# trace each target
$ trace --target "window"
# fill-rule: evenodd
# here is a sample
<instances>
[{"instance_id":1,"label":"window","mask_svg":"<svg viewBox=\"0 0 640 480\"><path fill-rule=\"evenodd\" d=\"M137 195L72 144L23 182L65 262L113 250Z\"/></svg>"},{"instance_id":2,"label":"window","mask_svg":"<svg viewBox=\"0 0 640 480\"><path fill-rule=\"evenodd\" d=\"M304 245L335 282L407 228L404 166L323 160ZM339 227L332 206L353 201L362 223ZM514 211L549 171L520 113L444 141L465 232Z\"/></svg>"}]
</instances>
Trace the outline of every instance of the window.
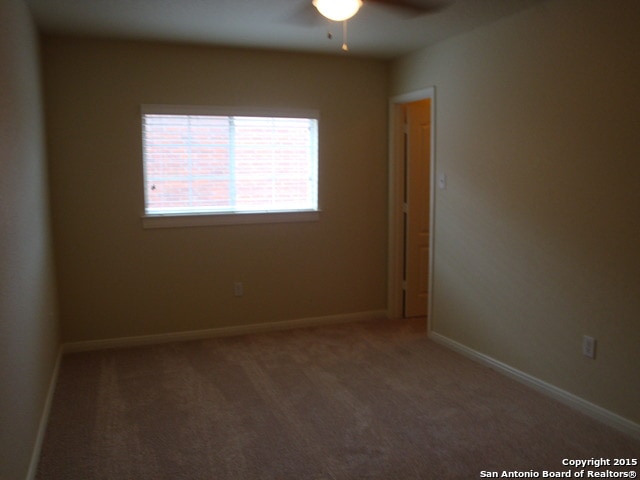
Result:
<instances>
[{"instance_id":1,"label":"window","mask_svg":"<svg viewBox=\"0 0 640 480\"><path fill-rule=\"evenodd\" d=\"M318 170L317 166L318 146L318 113L313 111L266 112L236 109L232 111L203 107L155 106L142 106L145 226L172 226L180 224L234 223L301 220L314 218L303 213L318 213ZM163 217L183 217L169 224L159 219ZM201 217L189 220L184 217ZM285 213L297 215L277 215Z\"/></svg>"}]
</instances>

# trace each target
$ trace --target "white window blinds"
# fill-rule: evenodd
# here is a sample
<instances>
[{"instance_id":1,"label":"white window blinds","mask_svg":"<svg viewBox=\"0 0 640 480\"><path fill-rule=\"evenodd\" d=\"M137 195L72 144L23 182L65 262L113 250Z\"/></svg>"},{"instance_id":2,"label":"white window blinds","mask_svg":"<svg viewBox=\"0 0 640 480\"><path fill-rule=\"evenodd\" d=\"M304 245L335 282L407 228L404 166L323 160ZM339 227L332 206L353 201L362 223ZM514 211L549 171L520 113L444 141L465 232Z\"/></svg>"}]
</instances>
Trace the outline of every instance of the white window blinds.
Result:
<instances>
[{"instance_id":1,"label":"white window blinds","mask_svg":"<svg viewBox=\"0 0 640 480\"><path fill-rule=\"evenodd\" d=\"M145 213L149 215L219 213L268 212L318 210L317 152L318 118L275 116L259 116L164 113L153 113L153 109L145 109L143 113L143 144Z\"/></svg>"}]
</instances>

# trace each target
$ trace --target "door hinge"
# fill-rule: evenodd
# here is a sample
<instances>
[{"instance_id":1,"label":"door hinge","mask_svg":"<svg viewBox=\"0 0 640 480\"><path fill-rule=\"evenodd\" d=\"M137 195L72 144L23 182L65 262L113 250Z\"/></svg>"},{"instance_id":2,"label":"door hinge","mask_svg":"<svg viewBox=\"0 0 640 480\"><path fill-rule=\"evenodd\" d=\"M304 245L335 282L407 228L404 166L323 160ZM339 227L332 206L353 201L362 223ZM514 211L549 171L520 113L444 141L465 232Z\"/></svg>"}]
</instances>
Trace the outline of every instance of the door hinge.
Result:
<instances>
[{"instance_id":1,"label":"door hinge","mask_svg":"<svg viewBox=\"0 0 640 480\"><path fill-rule=\"evenodd\" d=\"M407 289L407 282L405 279L402 283L402 289L406 291Z\"/></svg>"},{"instance_id":2,"label":"door hinge","mask_svg":"<svg viewBox=\"0 0 640 480\"><path fill-rule=\"evenodd\" d=\"M404 214L408 213L409 208L408 203L404 202L406 203L403 203L403 207L402 208Z\"/></svg>"}]
</instances>

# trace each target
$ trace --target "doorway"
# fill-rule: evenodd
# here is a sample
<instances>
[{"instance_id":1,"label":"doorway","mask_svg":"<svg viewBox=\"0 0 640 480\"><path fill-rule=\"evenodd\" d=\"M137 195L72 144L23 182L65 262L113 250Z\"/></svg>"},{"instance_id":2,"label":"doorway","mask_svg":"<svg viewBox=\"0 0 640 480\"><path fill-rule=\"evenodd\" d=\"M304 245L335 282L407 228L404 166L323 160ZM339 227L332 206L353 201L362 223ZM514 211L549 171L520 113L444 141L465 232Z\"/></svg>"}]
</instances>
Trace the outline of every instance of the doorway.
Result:
<instances>
[{"instance_id":1,"label":"doorway","mask_svg":"<svg viewBox=\"0 0 640 480\"><path fill-rule=\"evenodd\" d=\"M434 88L391 99L390 163L389 289L388 300L390 318L404 318L429 317L431 307L433 251L434 201L433 177L434 165L433 157L434 117Z\"/></svg>"}]
</instances>

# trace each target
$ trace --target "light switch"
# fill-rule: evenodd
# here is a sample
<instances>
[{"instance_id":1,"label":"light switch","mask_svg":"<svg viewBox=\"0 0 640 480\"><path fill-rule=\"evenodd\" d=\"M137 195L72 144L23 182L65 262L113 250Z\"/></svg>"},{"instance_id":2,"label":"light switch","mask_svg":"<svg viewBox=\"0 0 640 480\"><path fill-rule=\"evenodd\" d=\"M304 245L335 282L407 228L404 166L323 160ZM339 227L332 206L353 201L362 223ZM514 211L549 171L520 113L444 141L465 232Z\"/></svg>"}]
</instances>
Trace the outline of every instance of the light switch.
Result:
<instances>
[{"instance_id":1,"label":"light switch","mask_svg":"<svg viewBox=\"0 0 640 480\"><path fill-rule=\"evenodd\" d=\"M447 179L446 174L442 173L438 175L438 185L440 189L446 189L447 187Z\"/></svg>"}]
</instances>

